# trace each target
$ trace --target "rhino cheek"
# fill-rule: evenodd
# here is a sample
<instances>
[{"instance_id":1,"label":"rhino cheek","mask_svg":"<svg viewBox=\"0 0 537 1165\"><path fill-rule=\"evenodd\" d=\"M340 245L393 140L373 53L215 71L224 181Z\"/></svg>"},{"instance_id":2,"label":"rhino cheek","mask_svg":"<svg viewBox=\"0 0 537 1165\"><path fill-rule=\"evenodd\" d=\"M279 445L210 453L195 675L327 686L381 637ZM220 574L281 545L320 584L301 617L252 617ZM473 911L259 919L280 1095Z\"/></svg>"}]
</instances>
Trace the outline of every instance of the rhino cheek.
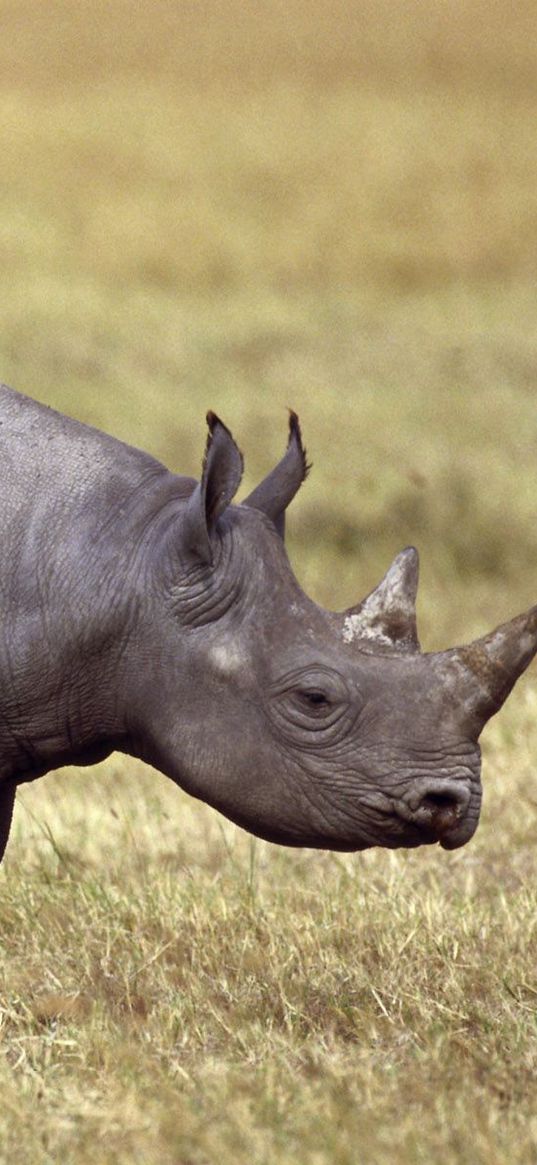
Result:
<instances>
[{"instance_id":1,"label":"rhino cheek","mask_svg":"<svg viewBox=\"0 0 537 1165\"><path fill-rule=\"evenodd\" d=\"M246 655L239 644L230 639L225 639L221 642L213 645L208 656L207 664L210 671L223 678L240 675L246 665Z\"/></svg>"}]
</instances>

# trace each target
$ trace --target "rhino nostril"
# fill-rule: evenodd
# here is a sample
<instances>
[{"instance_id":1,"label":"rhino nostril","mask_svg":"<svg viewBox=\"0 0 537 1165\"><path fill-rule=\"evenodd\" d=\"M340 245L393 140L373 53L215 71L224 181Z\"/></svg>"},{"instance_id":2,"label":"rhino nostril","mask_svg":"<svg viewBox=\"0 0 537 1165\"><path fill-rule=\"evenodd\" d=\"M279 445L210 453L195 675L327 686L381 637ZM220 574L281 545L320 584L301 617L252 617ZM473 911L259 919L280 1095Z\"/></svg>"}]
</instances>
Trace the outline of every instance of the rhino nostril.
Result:
<instances>
[{"instance_id":1,"label":"rhino nostril","mask_svg":"<svg viewBox=\"0 0 537 1165\"><path fill-rule=\"evenodd\" d=\"M468 791L456 787L450 790L436 791L430 791L424 794L416 814L416 821L427 827L432 828L438 836L442 836L454 827L459 821L463 814L468 802Z\"/></svg>"},{"instance_id":2,"label":"rhino nostril","mask_svg":"<svg viewBox=\"0 0 537 1165\"><path fill-rule=\"evenodd\" d=\"M462 799L451 793L428 793L423 798L421 802L420 808L430 808L433 812L451 810L458 815L462 807Z\"/></svg>"},{"instance_id":3,"label":"rhino nostril","mask_svg":"<svg viewBox=\"0 0 537 1165\"><path fill-rule=\"evenodd\" d=\"M413 781L405 797L400 801L396 811L402 818L415 826L430 831L441 837L457 826L464 816L470 800L470 787L465 781L440 779L424 785L420 780Z\"/></svg>"}]
</instances>

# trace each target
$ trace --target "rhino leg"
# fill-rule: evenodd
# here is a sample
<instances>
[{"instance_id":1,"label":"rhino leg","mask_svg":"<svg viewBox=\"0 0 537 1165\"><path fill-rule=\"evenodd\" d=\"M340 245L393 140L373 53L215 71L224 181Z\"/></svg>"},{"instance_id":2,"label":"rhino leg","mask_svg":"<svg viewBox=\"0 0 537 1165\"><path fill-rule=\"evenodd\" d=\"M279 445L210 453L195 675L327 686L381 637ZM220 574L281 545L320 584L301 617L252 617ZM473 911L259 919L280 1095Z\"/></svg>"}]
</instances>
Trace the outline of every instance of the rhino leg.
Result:
<instances>
[{"instance_id":1,"label":"rhino leg","mask_svg":"<svg viewBox=\"0 0 537 1165\"><path fill-rule=\"evenodd\" d=\"M12 781L6 781L0 785L0 862L2 859L9 835L13 812L16 789L16 784Z\"/></svg>"}]
</instances>

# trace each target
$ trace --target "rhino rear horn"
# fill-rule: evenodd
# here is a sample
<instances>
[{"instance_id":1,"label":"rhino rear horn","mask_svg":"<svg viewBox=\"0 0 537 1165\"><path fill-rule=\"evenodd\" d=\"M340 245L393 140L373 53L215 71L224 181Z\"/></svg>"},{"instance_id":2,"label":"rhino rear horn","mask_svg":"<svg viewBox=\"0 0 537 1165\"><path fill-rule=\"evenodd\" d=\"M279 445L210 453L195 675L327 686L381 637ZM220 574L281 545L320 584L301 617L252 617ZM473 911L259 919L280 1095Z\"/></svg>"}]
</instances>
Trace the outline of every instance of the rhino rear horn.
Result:
<instances>
[{"instance_id":1,"label":"rhino rear horn","mask_svg":"<svg viewBox=\"0 0 537 1165\"><path fill-rule=\"evenodd\" d=\"M217 520L233 499L241 481L243 469L243 458L229 430L213 412L208 412L207 421L209 432L204 456L201 480L190 497L185 518L185 548L208 565L212 562L212 537Z\"/></svg>"},{"instance_id":2,"label":"rhino rear horn","mask_svg":"<svg viewBox=\"0 0 537 1165\"><path fill-rule=\"evenodd\" d=\"M287 448L283 458L242 503L263 512L273 521L279 534L283 539L285 528L285 510L297 492L311 467L307 462L306 451L303 446L298 416L290 409L289 422L289 434Z\"/></svg>"},{"instance_id":3,"label":"rhino rear horn","mask_svg":"<svg viewBox=\"0 0 537 1165\"><path fill-rule=\"evenodd\" d=\"M537 605L527 612L516 617L482 638L448 653L462 666L466 681L465 707L473 715L481 730L485 722L498 711L503 704L517 680L526 669L537 653Z\"/></svg>"},{"instance_id":4,"label":"rhino rear horn","mask_svg":"<svg viewBox=\"0 0 537 1165\"><path fill-rule=\"evenodd\" d=\"M383 646L406 652L419 652L420 648L417 631L415 608L419 574L419 557L416 548L409 547L398 554L378 586L359 604L345 612L344 638L371 641L377 646Z\"/></svg>"}]
</instances>

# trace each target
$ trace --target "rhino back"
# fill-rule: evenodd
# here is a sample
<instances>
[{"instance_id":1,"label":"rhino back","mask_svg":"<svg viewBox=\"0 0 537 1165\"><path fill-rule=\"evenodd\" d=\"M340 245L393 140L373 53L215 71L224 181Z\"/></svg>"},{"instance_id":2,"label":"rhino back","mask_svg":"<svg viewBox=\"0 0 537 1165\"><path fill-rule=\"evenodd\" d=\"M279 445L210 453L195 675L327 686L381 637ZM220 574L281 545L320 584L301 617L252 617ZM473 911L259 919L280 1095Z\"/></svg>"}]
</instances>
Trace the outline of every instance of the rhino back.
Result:
<instances>
[{"instance_id":1,"label":"rhino back","mask_svg":"<svg viewBox=\"0 0 537 1165\"><path fill-rule=\"evenodd\" d=\"M1 488L3 504L20 517L21 509L34 507L36 503L47 502L52 505L61 496L68 497L72 510L90 493L112 498L115 490L134 488L147 476L165 473L164 467L149 455L89 426L60 414L56 411L2 385L0 389L0 428Z\"/></svg>"},{"instance_id":2,"label":"rhino back","mask_svg":"<svg viewBox=\"0 0 537 1165\"><path fill-rule=\"evenodd\" d=\"M46 557L49 562L59 553L64 558L85 558L89 547L98 545L101 554L111 553L115 558L124 538L133 538L169 500L179 500L189 495L195 483L189 478L175 476L153 457L98 430L63 415L4 386L0 386L0 500L3 518L3 556L0 577L12 572L19 550L35 562Z\"/></svg>"}]
</instances>

